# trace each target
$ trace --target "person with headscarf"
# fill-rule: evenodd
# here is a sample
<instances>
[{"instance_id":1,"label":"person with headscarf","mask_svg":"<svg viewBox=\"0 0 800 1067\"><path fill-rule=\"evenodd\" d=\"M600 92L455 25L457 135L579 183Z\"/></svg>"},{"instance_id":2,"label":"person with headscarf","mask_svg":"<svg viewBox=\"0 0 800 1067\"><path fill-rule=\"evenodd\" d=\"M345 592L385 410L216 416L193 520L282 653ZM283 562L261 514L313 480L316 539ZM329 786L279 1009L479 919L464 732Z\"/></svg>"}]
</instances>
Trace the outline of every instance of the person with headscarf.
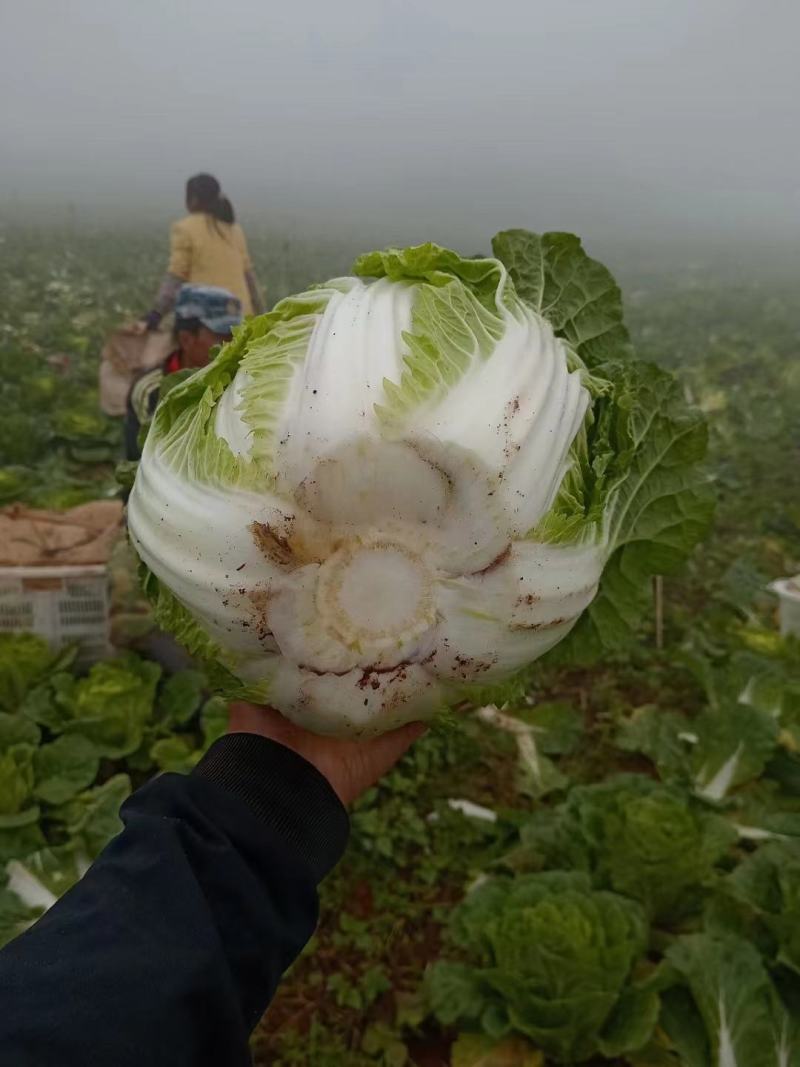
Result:
<instances>
[{"instance_id":1,"label":"person with headscarf","mask_svg":"<svg viewBox=\"0 0 800 1067\"><path fill-rule=\"evenodd\" d=\"M137 332L158 329L162 320L173 308L179 291L184 284L210 286L227 290L239 300L244 315L259 314L266 310L254 272L243 230L236 221L233 206L221 190L220 183L210 174L200 173L189 179L186 188L187 215L171 226L169 265L152 306L137 324Z\"/></svg>"}]
</instances>

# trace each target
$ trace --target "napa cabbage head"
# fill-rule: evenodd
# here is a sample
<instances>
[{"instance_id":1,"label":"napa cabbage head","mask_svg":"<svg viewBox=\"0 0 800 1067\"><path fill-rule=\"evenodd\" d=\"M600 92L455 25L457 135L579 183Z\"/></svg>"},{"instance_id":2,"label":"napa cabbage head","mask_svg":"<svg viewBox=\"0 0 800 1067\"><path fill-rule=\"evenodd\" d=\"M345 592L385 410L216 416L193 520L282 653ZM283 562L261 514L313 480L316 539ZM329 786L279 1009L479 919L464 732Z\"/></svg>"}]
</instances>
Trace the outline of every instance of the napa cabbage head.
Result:
<instances>
[{"instance_id":1,"label":"napa cabbage head","mask_svg":"<svg viewBox=\"0 0 800 1067\"><path fill-rule=\"evenodd\" d=\"M614 1057L644 1045L652 1034L658 1013L658 999L654 991L635 978L647 942L647 923L640 906L628 898L592 889L587 875L577 872L551 871L509 879L489 878L467 896L451 917L451 937L463 952L464 962L439 961L427 972L426 991L435 1015L446 1025L479 1026L497 1038L509 1033L523 1034L556 1063L581 1063L598 1054Z\"/></svg>"},{"instance_id":2,"label":"napa cabbage head","mask_svg":"<svg viewBox=\"0 0 800 1067\"><path fill-rule=\"evenodd\" d=\"M157 408L129 502L129 528L159 620L209 665L220 689L267 700L296 722L321 732L371 734L423 717L480 686L501 684L574 632L571 654L590 655L630 630L646 575L674 564L698 537L707 513L694 466L704 450L704 426L686 409L671 377L633 360L614 279L568 235L510 231L497 237L494 258L468 259L432 244L363 255L350 277L338 278L281 301L271 313L246 321L212 364L170 390Z\"/></svg>"}]
</instances>

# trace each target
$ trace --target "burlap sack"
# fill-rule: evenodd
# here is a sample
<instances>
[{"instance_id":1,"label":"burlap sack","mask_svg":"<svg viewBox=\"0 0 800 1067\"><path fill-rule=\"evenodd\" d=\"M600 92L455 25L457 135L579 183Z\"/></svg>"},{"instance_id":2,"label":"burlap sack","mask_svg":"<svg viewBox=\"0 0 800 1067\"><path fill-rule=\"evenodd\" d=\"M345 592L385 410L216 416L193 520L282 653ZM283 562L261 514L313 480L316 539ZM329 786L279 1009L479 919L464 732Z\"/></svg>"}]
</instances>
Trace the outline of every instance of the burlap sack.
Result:
<instances>
[{"instance_id":1,"label":"burlap sack","mask_svg":"<svg viewBox=\"0 0 800 1067\"><path fill-rule=\"evenodd\" d=\"M123 506L119 500L91 502L62 512L28 508L19 503L0 509L0 566L49 566L103 564L107 562L121 527Z\"/></svg>"},{"instance_id":2,"label":"burlap sack","mask_svg":"<svg viewBox=\"0 0 800 1067\"><path fill-rule=\"evenodd\" d=\"M99 386L100 406L106 414L116 416L125 414L127 398L132 382L137 375L162 363L170 353L173 344L170 331L154 331L139 335L120 329L111 334L102 350L99 372Z\"/></svg>"}]
</instances>

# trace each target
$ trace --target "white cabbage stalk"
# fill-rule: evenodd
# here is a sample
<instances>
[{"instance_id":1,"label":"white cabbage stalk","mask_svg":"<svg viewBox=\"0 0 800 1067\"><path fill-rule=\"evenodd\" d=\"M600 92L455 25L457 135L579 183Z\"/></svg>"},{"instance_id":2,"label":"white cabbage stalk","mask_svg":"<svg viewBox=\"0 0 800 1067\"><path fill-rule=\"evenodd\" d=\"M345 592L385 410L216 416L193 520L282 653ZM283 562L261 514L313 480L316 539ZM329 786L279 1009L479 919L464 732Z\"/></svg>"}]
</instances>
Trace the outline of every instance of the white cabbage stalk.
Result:
<instances>
[{"instance_id":1,"label":"white cabbage stalk","mask_svg":"<svg viewBox=\"0 0 800 1067\"><path fill-rule=\"evenodd\" d=\"M589 416L591 378L545 318L517 297L503 265L498 260L468 261L430 245L387 256L428 259L407 277L338 280L282 302L270 315L249 321L210 366L176 387L158 408L128 505L131 541L157 583L160 617L194 650L222 664L249 693L269 702L292 720L321 733L369 735L428 716L469 685L503 679L540 656L565 636L595 595L610 537L583 534L572 543L535 536L575 461L575 443Z\"/></svg>"}]
</instances>

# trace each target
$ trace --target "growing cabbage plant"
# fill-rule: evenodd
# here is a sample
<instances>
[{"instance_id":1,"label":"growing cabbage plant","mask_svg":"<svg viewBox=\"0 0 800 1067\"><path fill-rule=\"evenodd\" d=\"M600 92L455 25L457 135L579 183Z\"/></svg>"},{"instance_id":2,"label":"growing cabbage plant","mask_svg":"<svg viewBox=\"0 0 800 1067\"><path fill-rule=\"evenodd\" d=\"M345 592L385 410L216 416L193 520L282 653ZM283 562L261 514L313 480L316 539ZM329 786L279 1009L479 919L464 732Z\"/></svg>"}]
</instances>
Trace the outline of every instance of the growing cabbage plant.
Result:
<instances>
[{"instance_id":1,"label":"growing cabbage plant","mask_svg":"<svg viewBox=\"0 0 800 1067\"><path fill-rule=\"evenodd\" d=\"M674 566L701 534L709 510L696 466L705 449L705 428L669 375L633 359L615 281L570 235L509 231L494 238L495 258L467 259L433 244L366 254L355 263L354 276L335 279L282 301L269 314L247 321L211 364L168 392L157 410L129 501L129 525L159 622L214 668L220 689L267 700L301 725L329 734L376 734L455 702L476 687L500 685L569 636L563 655L588 657L620 640L635 622L648 575Z\"/></svg>"},{"instance_id":2,"label":"growing cabbage plant","mask_svg":"<svg viewBox=\"0 0 800 1067\"><path fill-rule=\"evenodd\" d=\"M633 971L646 949L647 925L642 911L636 902L614 893L591 890L588 877L578 872L552 871L513 879L490 879L471 892L453 914L451 923L453 940L466 954L468 962L436 962L427 975L427 994L435 1015L445 1026L458 1022L481 1029L496 1039L511 1033L523 1034L557 1063L578 1063L599 1053L611 1057L642 1047L649 1039L658 1016L659 998L648 982L635 980Z\"/></svg>"}]
</instances>

